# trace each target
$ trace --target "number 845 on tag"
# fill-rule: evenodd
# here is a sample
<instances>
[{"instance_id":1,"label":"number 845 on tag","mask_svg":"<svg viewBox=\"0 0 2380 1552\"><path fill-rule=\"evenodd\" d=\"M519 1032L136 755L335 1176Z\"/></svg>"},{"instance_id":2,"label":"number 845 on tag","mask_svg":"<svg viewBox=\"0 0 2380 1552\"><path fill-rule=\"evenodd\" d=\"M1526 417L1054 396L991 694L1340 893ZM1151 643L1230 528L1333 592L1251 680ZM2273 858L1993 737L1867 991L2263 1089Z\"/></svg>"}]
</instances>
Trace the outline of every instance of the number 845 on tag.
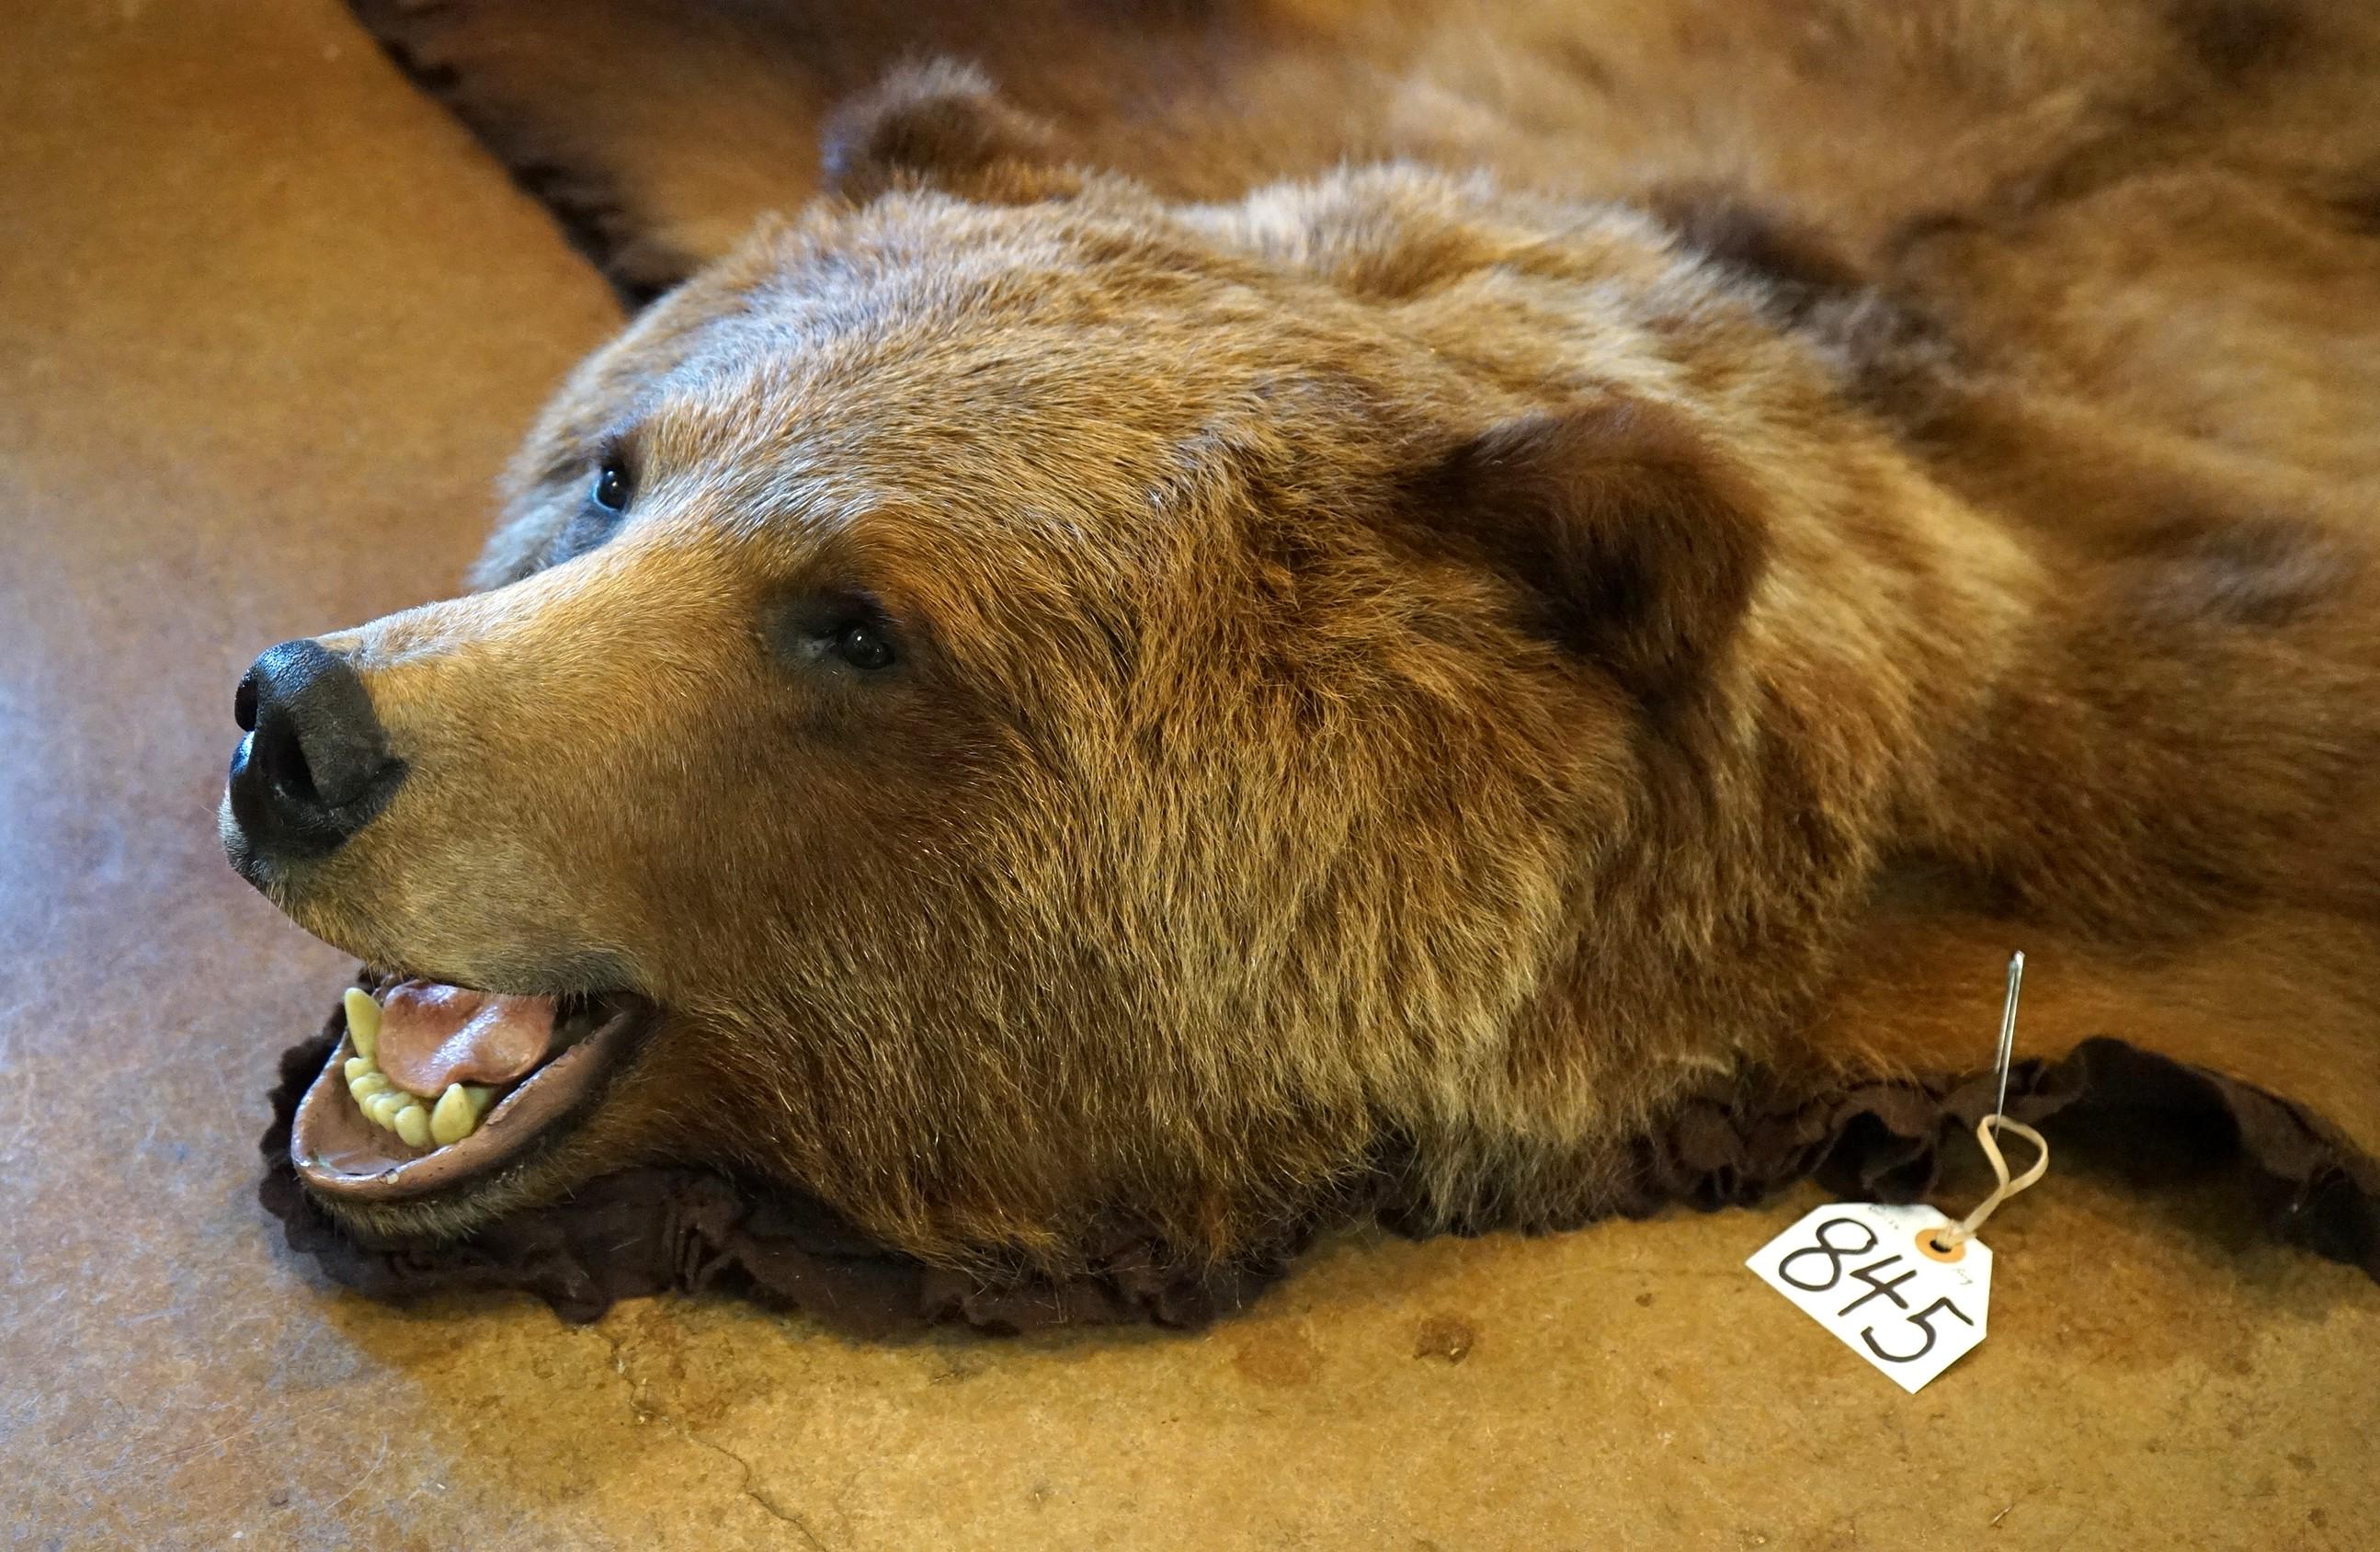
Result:
<instances>
[{"instance_id":1,"label":"number 845 on tag","mask_svg":"<svg viewBox=\"0 0 2380 1552\"><path fill-rule=\"evenodd\" d=\"M1748 1259L1746 1267L1912 1394L1985 1339L1988 1309L1992 1252L1973 1239L1944 1251L1934 1237L1951 1221L1931 1206L1840 1204L1814 1210Z\"/></svg>"}]
</instances>

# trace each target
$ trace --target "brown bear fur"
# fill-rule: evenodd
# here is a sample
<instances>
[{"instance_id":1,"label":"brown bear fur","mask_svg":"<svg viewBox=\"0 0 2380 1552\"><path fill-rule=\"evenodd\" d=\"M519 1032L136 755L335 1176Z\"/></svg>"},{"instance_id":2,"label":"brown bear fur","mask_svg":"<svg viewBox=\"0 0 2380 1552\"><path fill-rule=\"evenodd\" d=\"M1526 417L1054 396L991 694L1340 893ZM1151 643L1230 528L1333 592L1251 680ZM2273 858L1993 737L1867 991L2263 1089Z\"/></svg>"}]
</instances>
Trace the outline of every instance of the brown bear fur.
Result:
<instances>
[{"instance_id":1,"label":"brown bear fur","mask_svg":"<svg viewBox=\"0 0 2380 1552\"><path fill-rule=\"evenodd\" d=\"M1984 1025L1952 1020L1882 1040L1845 1021L1882 987L1946 1010L1925 935L1976 919L2070 943L2109 985L2192 940L2281 968L2352 956L2350 936L2303 953L2301 922L2380 922L2380 623L2367 510L2324 487L2371 438L2301 464L2211 453L2176 421L2265 411L2236 393L2195 398L2078 357L2019 376L1996 331L2025 269L1959 257L1964 228L1915 237L1828 211L1841 243L1691 188L1598 204L1410 164L1353 169L1204 204L1092 164L1075 129L1004 104L964 69L904 74L830 125L831 198L761 232L648 310L565 387L520 457L479 592L326 639L354 655L413 775L380 820L277 896L306 927L381 964L513 989L632 985L668 1009L667 1024L583 1126L462 1203L357 1215L377 1229L448 1231L635 1158L716 1161L802 1187L917 1255L1063 1264L1102 1217L1129 1212L1188 1258L1236 1255L1383 1173L1423 1225L1557 1225L1597 1210L1621 1147L1682 1095L1730 1078L1961 1061ZM786 661L787 619L879 600L905 655L880 681ZM628 520L603 534L582 495L607 448L638 471ZM2343 966L2306 995L2336 999L2318 1050L2374 1031ZM2215 54L2284 48L2206 23ZM1991 272L1961 311L1962 263Z\"/></svg>"}]
</instances>

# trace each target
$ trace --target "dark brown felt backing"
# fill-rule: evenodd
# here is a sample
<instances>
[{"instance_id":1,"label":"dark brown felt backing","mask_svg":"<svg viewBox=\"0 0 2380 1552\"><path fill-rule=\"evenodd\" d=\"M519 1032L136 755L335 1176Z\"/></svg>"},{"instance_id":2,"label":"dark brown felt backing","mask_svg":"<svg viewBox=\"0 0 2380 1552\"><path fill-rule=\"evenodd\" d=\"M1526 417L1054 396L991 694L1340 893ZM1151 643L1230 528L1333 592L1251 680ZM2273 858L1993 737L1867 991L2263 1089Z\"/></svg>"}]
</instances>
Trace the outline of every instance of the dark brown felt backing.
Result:
<instances>
[{"instance_id":1,"label":"dark brown felt backing","mask_svg":"<svg viewBox=\"0 0 2380 1552\"><path fill-rule=\"evenodd\" d=\"M618 1300L668 1292L735 1294L801 1312L846 1335L877 1339L948 1324L1004 1335L1050 1327L1136 1324L1191 1329L1241 1309L1263 1292L1313 1239L1373 1219L1396 1227L1393 1203L1354 1203L1247 1261L1221 1267L1182 1268L1145 1236L1120 1225L1096 1251L1092 1270L1071 1278L985 1279L937 1268L868 1241L819 1203L694 1169L637 1168L601 1177L552 1205L514 1215L452 1243L370 1243L336 1225L300 1187L287 1152L294 1109L344 1028L338 1013L322 1035L285 1052L261 1149L267 1164L259 1195L295 1249L313 1256L332 1279L370 1297L395 1302L455 1291L535 1293L568 1321L594 1320ZM2380 1278L2380 1168L2295 1104L2113 1038L2084 1041L2061 1060L2018 1062L2010 1080L2009 1114L2058 1138L2082 1132L2125 1137L2143 1183L2224 1170L2236 1177L2274 1234ZM1706 1210L1753 1204L1811 1174L1842 1195L1898 1202L1925 1199L1937 1187L1946 1147L1967 1136L1995 1098L1990 1073L1931 1082L1873 1082L1799 1101L1755 1087L1682 1106L1665 1131L1638 1139L1614 1212L1640 1218L1678 1203Z\"/></svg>"}]
</instances>

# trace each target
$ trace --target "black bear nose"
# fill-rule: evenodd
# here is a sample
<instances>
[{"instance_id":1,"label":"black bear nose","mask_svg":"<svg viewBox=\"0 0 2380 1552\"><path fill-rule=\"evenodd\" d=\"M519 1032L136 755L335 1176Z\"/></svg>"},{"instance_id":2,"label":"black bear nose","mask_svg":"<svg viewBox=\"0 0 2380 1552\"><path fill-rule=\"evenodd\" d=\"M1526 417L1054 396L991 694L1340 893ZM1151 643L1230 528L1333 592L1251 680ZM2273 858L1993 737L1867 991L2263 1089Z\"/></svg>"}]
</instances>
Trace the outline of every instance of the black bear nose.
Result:
<instances>
[{"instance_id":1,"label":"black bear nose","mask_svg":"<svg viewBox=\"0 0 2380 1552\"><path fill-rule=\"evenodd\" d=\"M404 766L393 757L361 678L348 662L311 640L294 640L267 649L245 673L235 694L235 720L248 734L235 752L230 767L229 797L232 815L257 853L299 861L328 855L355 834L384 806L404 776Z\"/></svg>"}]
</instances>

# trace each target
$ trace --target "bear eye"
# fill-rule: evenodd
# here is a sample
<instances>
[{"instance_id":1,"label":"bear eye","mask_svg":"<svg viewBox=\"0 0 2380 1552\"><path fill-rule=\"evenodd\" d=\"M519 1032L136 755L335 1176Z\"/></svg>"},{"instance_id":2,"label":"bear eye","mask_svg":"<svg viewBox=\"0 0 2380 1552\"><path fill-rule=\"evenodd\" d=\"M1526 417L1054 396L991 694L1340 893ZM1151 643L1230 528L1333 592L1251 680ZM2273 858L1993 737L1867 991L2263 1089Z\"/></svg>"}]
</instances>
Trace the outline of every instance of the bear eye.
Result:
<instances>
[{"instance_id":1,"label":"bear eye","mask_svg":"<svg viewBox=\"0 0 2380 1552\"><path fill-rule=\"evenodd\" d=\"M856 588L832 587L800 592L778 605L768 637L777 644L775 649L792 661L833 674L845 670L874 675L895 667L905 658L903 630L872 594Z\"/></svg>"},{"instance_id":2,"label":"bear eye","mask_svg":"<svg viewBox=\"0 0 2380 1552\"><path fill-rule=\"evenodd\" d=\"M836 655L855 669L871 672L890 667L896 658L891 641L880 627L868 622L855 622L844 625L834 636L832 646Z\"/></svg>"},{"instance_id":3,"label":"bear eye","mask_svg":"<svg viewBox=\"0 0 2380 1552\"><path fill-rule=\"evenodd\" d=\"M595 505L606 512L616 515L625 511L630 498L630 486L627 473L621 462L614 458L607 458L600 466L594 477L590 490L590 499Z\"/></svg>"}]
</instances>

